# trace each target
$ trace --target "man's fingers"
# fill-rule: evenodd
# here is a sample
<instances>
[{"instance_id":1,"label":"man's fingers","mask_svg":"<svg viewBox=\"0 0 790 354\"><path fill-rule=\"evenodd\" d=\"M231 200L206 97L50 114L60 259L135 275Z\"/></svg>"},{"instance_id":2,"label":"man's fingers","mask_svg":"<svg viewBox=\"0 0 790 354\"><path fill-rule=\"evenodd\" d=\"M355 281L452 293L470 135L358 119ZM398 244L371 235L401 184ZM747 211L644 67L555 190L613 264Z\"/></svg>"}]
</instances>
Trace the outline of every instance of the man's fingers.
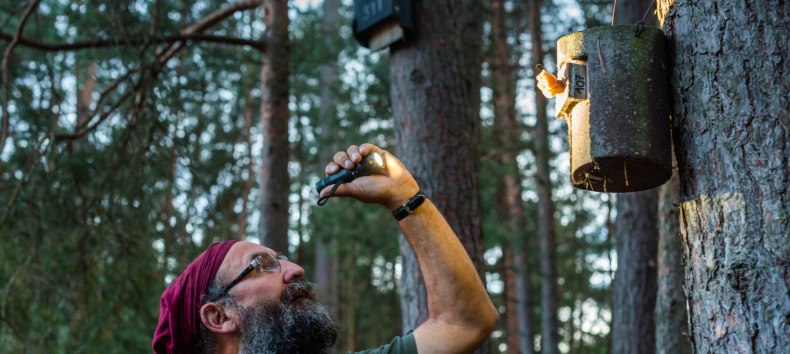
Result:
<instances>
[{"instance_id":1,"label":"man's fingers","mask_svg":"<svg viewBox=\"0 0 790 354\"><path fill-rule=\"evenodd\" d=\"M339 172L340 168L341 167L337 164L333 162L331 162L327 164L325 168L325 174L328 176L336 173Z\"/></svg>"},{"instance_id":2,"label":"man's fingers","mask_svg":"<svg viewBox=\"0 0 790 354\"><path fill-rule=\"evenodd\" d=\"M334 162L344 168L349 169L353 168L354 164L349 156L346 152L342 151L338 151L334 156Z\"/></svg>"},{"instance_id":3,"label":"man's fingers","mask_svg":"<svg viewBox=\"0 0 790 354\"><path fill-rule=\"evenodd\" d=\"M355 145L350 145L347 149L347 154L350 158L352 162L357 163L361 161L362 160L362 156L360 152L359 151L359 147Z\"/></svg>"}]
</instances>

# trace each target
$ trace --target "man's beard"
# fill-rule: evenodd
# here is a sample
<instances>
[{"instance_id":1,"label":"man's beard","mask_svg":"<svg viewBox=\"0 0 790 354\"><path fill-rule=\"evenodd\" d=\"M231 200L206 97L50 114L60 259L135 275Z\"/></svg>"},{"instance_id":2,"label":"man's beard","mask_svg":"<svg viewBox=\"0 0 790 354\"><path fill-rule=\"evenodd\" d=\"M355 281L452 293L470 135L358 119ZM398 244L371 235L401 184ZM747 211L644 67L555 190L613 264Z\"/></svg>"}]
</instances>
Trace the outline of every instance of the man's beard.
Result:
<instances>
[{"instance_id":1,"label":"man's beard","mask_svg":"<svg viewBox=\"0 0 790 354\"><path fill-rule=\"evenodd\" d=\"M258 306L242 306L234 303L240 316L241 326L241 331L242 354L313 353L326 353L334 344L339 332L338 326L327 307L317 302L311 284L305 281L300 280L287 286L280 299Z\"/></svg>"}]
</instances>

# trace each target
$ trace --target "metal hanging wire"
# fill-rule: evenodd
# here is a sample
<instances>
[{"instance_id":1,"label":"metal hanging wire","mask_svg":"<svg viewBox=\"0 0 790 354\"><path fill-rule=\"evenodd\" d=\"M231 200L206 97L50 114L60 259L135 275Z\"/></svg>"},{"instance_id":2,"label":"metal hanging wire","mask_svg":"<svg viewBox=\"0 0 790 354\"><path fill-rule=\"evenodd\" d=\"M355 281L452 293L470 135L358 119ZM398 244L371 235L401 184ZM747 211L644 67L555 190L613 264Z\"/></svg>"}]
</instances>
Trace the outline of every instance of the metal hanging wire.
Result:
<instances>
[{"instance_id":1,"label":"metal hanging wire","mask_svg":"<svg viewBox=\"0 0 790 354\"><path fill-rule=\"evenodd\" d=\"M641 20L637 24L637 28L635 34L635 36L639 36L644 26L644 23L650 11L655 3L655 0L652 0ZM613 3L611 26L615 25L616 12L617 4L617 0L614 0Z\"/></svg>"},{"instance_id":2,"label":"metal hanging wire","mask_svg":"<svg viewBox=\"0 0 790 354\"><path fill-rule=\"evenodd\" d=\"M648 7L643 17L640 22L637 23L637 28L635 34L635 36L639 36L644 26L644 23L652 7L656 0L652 0L650 5Z\"/></svg>"}]
</instances>

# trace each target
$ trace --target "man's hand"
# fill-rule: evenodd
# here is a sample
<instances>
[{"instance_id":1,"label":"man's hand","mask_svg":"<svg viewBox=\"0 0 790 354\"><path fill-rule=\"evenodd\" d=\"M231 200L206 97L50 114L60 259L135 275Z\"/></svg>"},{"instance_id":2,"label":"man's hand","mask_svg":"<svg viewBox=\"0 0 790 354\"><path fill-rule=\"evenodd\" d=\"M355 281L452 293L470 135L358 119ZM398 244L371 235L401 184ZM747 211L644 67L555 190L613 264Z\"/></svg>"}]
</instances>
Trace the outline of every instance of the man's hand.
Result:
<instances>
[{"instance_id":1,"label":"man's hand","mask_svg":"<svg viewBox=\"0 0 790 354\"><path fill-rule=\"evenodd\" d=\"M373 175L360 177L348 183L343 184L335 191L335 196L344 197L351 197L363 202L384 205L388 210L392 211L398 208L418 191L419 187L411 174L406 170L401 162L394 156L374 145L366 143L359 146L351 145L344 151L338 151L333 158L333 162L328 163L324 169L327 176L337 173L343 169L352 169L366 156L373 152L378 152L383 158L387 175ZM323 189L320 193L321 197L327 196L332 186L330 186Z\"/></svg>"}]
</instances>

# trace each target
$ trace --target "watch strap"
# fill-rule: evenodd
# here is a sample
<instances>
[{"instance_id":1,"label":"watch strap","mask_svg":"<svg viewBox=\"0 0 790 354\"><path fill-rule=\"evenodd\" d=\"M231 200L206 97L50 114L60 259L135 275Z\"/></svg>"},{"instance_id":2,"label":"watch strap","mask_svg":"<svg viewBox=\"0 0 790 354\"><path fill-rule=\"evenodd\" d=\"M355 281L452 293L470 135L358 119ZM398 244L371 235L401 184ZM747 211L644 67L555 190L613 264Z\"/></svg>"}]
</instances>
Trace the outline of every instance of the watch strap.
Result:
<instances>
[{"instance_id":1,"label":"watch strap","mask_svg":"<svg viewBox=\"0 0 790 354\"><path fill-rule=\"evenodd\" d=\"M423 204L424 200L427 198L422 190L419 190L415 195L410 198L400 207L391 213L394 218L399 221L412 214L419 206Z\"/></svg>"}]
</instances>

